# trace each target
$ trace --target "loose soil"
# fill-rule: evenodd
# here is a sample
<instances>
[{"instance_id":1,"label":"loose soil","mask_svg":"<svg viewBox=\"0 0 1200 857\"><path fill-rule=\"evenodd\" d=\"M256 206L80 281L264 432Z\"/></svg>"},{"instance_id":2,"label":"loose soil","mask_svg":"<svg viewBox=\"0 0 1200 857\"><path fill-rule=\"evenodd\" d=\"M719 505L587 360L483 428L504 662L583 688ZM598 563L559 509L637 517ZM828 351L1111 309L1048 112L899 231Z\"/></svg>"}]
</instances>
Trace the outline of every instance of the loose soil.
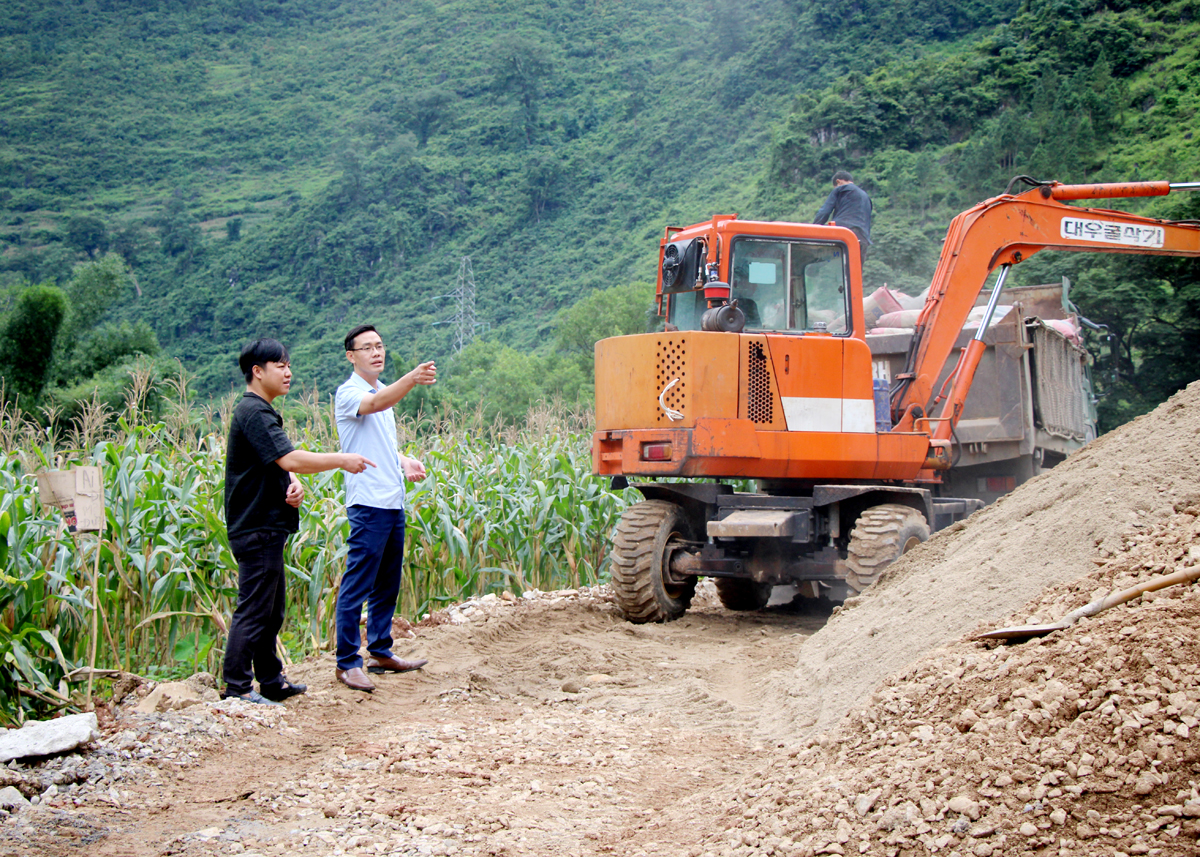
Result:
<instances>
[{"instance_id":1,"label":"loose soil","mask_svg":"<svg viewBox=\"0 0 1200 857\"><path fill-rule=\"evenodd\" d=\"M422 672L380 677L373 696L336 685L328 659L293 665L288 674L311 689L281 710L224 702L146 716L118 706L89 768L40 793L61 759L0 770L40 802L0 822L0 854L156 855L160 854L767 855L1177 855L1200 851L1200 595L1193 585L1162 590L1040 639L1009 645L972 640L976 632L1006 625L1053 620L1101 594L1200 563L1200 383L1145 416L1106 436L992 506L904 556L876 586L829 616L786 608L736 615L720 608L707 584L684 619L667 625L633 626L619 619L605 588L472 603L418 629L399 651L431 658Z\"/></svg>"}]
</instances>

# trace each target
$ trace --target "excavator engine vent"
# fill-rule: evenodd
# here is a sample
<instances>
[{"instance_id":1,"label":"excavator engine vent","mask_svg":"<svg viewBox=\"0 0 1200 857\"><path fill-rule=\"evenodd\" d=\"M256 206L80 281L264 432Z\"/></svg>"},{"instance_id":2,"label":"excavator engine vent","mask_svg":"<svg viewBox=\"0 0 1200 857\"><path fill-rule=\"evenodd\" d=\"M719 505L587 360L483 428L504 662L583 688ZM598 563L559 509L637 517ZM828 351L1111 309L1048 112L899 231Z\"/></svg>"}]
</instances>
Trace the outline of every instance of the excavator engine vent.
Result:
<instances>
[{"instance_id":1,"label":"excavator engine vent","mask_svg":"<svg viewBox=\"0 0 1200 857\"><path fill-rule=\"evenodd\" d=\"M773 419L773 405L767 356L761 343L751 342L748 347L747 412L747 417L757 424L770 424Z\"/></svg>"},{"instance_id":2,"label":"excavator engine vent","mask_svg":"<svg viewBox=\"0 0 1200 857\"><path fill-rule=\"evenodd\" d=\"M687 392L687 363L686 358L687 340L683 338L670 338L657 341L657 371L655 396L661 396L660 402L673 412L686 414ZM657 417L658 423L668 425L679 420L672 420L660 405Z\"/></svg>"}]
</instances>

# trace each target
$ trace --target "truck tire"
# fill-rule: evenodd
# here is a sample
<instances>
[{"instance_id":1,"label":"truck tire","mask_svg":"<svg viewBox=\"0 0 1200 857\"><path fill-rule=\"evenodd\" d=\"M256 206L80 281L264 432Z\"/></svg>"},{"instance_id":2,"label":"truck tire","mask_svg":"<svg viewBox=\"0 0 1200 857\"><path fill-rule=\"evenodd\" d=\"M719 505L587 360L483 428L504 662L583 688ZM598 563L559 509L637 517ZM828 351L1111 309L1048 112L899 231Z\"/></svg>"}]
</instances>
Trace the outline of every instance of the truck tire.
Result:
<instances>
[{"instance_id":1,"label":"truck tire","mask_svg":"<svg viewBox=\"0 0 1200 857\"><path fill-rule=\"evenodd\" d=\"M761 609L766 606L770 599L773 587L771 584L762 583L746 578L715 578L714 583L722 605L727 609L735 611L753 611Z\"/></svg>"},{"instance_id":2,"label":"truck tire","mask_svg":"<svg viewBox=\"0 0 1200 857\"><path fill-rule=\"evenodd\" d=\"M690 605L696 588L696 579L693 575L680 584L669 581L666 571L672 541L694 540L693 528L682 508L675 504L660 500L647 500L627 508L616 527L611 554L611 581L616 603L626 618L634 623L671 621L682 616Z\"/></svg>"},{"instance_id":3,"label":"truck tire","mask_svg":"<svg viewBox=\"0 0 1200 857\"><path fill-rule=\"evenodd\" d=\"M848 547L846 582L855 593L861 592L876 581L885 568L917 544L928 540L931 531L923 514L914 508L898 504L883 504L865 510L855 522Z\"/></svg>"}]
</instances>

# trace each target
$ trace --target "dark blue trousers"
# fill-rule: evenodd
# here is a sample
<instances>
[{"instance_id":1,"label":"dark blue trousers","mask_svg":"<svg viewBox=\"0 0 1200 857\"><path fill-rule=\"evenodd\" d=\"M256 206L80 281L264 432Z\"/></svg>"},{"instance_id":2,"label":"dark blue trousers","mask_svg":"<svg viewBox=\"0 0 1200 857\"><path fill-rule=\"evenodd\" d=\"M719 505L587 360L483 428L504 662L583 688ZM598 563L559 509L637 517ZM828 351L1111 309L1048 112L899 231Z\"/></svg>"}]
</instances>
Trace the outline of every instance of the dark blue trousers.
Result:
<instances>
[{"instance_id":1,"label":"dark blue trousers","mask_svg":"<svg viewBox=\"0 0 1200 857\"><path fill-rule=\"evenodd\" d=\"M252 679L257 676L261 689L271 690L282 686L282 663L276 651L276 639L284 621L286 588L284 565L284 548L288 534L283 532L257 531L230 540L231 548L238 563L238 598L229 630L223 664L223 675L228 693L243 695L253 690Z\"/></svg>"},{"instance_id":2,"label":"dark blue trousers","mask_svg":"<svg viewBox=\"0 0 1200 857\"><path fill-rule=\"evenodd\" d=\"M402 571L405 529L405 515L402 509L384 509L355 504L347 509L350 527L346 570L338 593L336 613L337 639L337 668L344 670L362 666L360 624L363 603L368 603L367 650L372 656L387 657L392 655L392 620L396 609Z\"/></svg>"}]
</instances>

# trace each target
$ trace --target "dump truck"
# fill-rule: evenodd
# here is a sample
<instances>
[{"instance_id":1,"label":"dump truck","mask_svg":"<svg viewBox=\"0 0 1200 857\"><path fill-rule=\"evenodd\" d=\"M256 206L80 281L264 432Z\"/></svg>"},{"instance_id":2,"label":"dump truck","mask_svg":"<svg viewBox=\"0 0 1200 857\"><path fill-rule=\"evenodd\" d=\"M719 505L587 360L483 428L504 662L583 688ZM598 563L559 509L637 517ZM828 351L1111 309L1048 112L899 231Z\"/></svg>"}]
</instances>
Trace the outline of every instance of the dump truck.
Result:
<instances>
[{"instance_id":1,"label":"dump truck","mask_svg":"<svg viewBox=\"0 0 1200 857\"><path fill-rule=\"evenodd\" d=\"M1069 280L1060 283L1008 288L983 338L984 350L952 438L956 457L949 470L942 471L937 492L947 497L970 498L989 504L1045 469L1053 466L1097 435L1096 399L1092 379L1093 358L1082 341L1087 330L1101 328L1083 317L1069 299ZM900 310L882 314L865 338L872 354L874 383L882 389L890 389L892 379L903 373L919 309ZM974 336L987 299L978 300L954 346L960 352ZM870 320L872 307L883 303L886 286L864 300L866 317ZM946 365L937 383L945 384L953 369ZM878 427L888 424L884 416Z\"/></svg>"},{"instance_id":2,"label":"dump truck","mask_svg":"<svg viewBox=\"0 0 1200 857\"><path fill-rule=\"evenodd\" d=\"M864 295L858 237L838 225L755 221L724 214L687 227L667 227L660 242L656 297L664 331L604 339L596 344L596 425L592 447L593 472L634 487L646 498L626 509L612 536L610 574L617 605L632 622L665 621L684 615L700 577L713 577L720 600L730 610L753 610L765 606L775 585L793 585L801 596L841 601L873 584L885 567L936 530L962 519L1095 436L1085 353L1075 340L1071 307L1056 288L1010 289L1006 304L1001 301L1010 268L1043 249L1200 257L1200 225L1074 205L1078 200L1154 196L1200 188L1200 183L1141 182L1077 186L1018 177L1003 194L975 205L951 220L930 288L907 320L882 312L880 291Z\"/></svg>"}]
</instances>

